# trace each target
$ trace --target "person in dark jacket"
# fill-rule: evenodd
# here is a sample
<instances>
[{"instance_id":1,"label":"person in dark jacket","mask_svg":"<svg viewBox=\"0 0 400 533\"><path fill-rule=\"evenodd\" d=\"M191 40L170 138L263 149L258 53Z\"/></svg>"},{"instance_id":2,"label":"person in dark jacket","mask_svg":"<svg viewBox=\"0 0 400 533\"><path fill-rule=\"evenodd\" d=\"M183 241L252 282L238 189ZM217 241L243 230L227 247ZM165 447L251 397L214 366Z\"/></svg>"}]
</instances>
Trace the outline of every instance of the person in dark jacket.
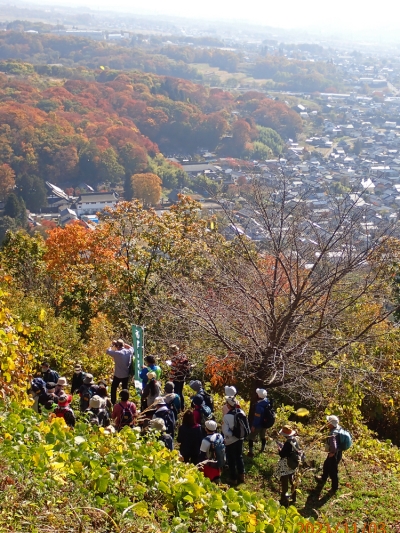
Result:
<instances>
[{"instance_id":1,"label":"person in dark jacket","mask_svg":"<svg viewBox=\"0 0 400 533\"><path fill-rule=\"evenodd\" d=\"M101 396L95 395L89 400L89 408L85 411L88 421L93 425L97 425L104 428L110 426L110 417L107 411L104 407L103 402Z\"/></svg>"},{"instance_id":2,"label":"person in dark jacket","mask_svg":"<svg viewBox=\"0 0 400 533\"><path fill-rule=\"evenodd\" d=\"M266 443L266 429L263 425L263 420L265 409L271 406L270 402L267 397L267 391L264 389L256 389L256 394L259 399L255 407L255 413L252 421L251 428L251 432L249 436L249 448L248 457L254 457L254 442L259 434L261 442L261 448L260 452L262 453L265 451Z\"/></svg>"},{"instance_id":3,"label":"person in dark jacket","mask_svg":"<svg viewBox=\"0 0 400 533\"><path fill-rule=\"evenodd\" d=\"M34 378L31 384L31 388L33 395L34 403L32 407L36 412L41 413L43 407L50 410L56 404L53 400L53 394L47 392L46 385L45 381L41 378Z\"/></svg>"},{"instance_id":4,"label":"person in dark jacket","mask_svg":"<svg viewBox=\"0 0 400 533\"><path fill-rule=\"evenodd\" d=\"M71 389L71 394L78 392L80 387L82 386L84 379L86 375L82 370L82 368L80 364L76 364L74 369L74 373L72 378Z\"/></svg>"},{"instance_id":5,"label":"person in dark jacket","mask_svg":"<svg viewBox=\"0 0 400 533\"><path fill-rule=\"evenodd\" d=\"M189 409L183 414L182 425L179 427L177 441L180 445L180 453L186 463L198 464L199 460L200 448L203 437L203 433L200 424L195 423L193 411Z\"/></svg>"},{"instance_id":6,"label":"person in dark jacket","mask_svg":"<svg viewBox=\"0 0 400 533\"><path fill-rule=\"evenodd\" d=\"M53 383L57 383L59 379L59 374L55 371L50 368L50 364L46 361L44 361L41 366L41 377L45 382L46 383L52 382Z\"/></svg>"},{"instance_id":7,"label":"person in dark jacket","mask_svg":"<svg viewBox=\"0 0 400 533\"><path fill-rule=\"evenodd\" d=\"M300 447L296 437L296 431L289 426L284 426L278 433L286 439L283 445L279 443L279 452L280 459L277 468L277 477L279 477L281 482L281 496L280 501L281 505L288 507L290 503L295 503L296 499L296 493L294 481L294 475L296 468L291 467L288 463L288 459L294 450L300 451ZM288 492L289 482L291 486L291 493L289 496Z\"/></svg>"},{"instance_id":8,"label":"person in dark jacket","mask_svg":"<svg viewBox=\"0 0 400 533\"><path fill-rule=\"evenodd\" d=\"M174 448L174 443L172 437L166 433L166 427L163 419L159 418L150 420L150 430L156 431L160 433L158 440L164 443L165 447L172 452Z\"/></svg>"}]
</instances>

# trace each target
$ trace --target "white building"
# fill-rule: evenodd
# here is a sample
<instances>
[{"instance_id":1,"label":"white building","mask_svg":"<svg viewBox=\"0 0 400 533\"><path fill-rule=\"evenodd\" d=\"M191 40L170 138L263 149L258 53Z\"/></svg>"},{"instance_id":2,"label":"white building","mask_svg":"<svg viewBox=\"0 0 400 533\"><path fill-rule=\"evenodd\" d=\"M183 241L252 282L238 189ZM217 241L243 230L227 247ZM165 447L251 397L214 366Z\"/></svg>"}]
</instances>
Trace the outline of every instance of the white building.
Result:
<instances>
[{"instance_id":1,"label":"white building","mask_svg":"<svg viewBox=\"0 0 400 533\"><path fill-rule=\"evenodd\" d=\"M75 205L75 211L80 218L83 215L91 215L95 214L100 211L104 210L105 207L114 207L118 200L118 196L114 193L105 192L107 193L93 193L81 194Z\"/></svg>"}]
</instances>

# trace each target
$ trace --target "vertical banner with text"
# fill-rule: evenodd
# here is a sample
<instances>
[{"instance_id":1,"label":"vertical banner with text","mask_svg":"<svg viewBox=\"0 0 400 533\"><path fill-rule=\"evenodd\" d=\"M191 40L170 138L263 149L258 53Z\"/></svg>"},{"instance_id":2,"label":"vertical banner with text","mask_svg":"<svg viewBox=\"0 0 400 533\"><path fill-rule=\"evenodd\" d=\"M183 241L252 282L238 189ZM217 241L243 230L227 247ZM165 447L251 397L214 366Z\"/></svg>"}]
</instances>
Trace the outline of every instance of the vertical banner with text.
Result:
<instances>
[{"instance_id":1,"label":"vertical banner with text","mask_svg":"<svg viewBox=\"0 0 400 533\"><path fill-rule=\"evenodd\" d=\"M135 360L134 364L135 366L135 380L139 380L139 375L143 365L144 357L144 327L142 326L132 325L132 332L133 344Z\"/></svg>"}]
</instances>

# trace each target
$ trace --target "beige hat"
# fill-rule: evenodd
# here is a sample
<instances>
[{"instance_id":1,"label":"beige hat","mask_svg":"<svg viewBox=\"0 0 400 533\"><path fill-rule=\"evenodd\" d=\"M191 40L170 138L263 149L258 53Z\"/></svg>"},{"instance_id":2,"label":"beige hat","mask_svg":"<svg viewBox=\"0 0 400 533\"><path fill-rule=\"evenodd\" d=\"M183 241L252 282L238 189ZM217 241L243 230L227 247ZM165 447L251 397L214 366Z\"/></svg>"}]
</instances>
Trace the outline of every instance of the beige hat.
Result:
<instances>
[{"instance_id":1,"label":"beige hat","mask_svg":"<svg viewBox=\"0 0 400 533\"><path fill-rule=\"evenodd\" d=\"M279 434L284 436L286 437L290 437L295 435L296 433L296 431L294 430L289 426L286 425L282 427L282 428L279 432Z\"/></svg>"},{"instance_id":2,"label":"beige hat","mask_svg":"<svg viewBox=\"0 0 400 533\"><path fill-rule=\"evenodd\" d=\"M166 428L164 420L160 418L155 418L150 421L150 428L155 430L163 432L166 431Z\"/></svg>"},{"instance_id":3,"label":"beige hat","mask_svg":"<svg viewBox=\"0 0 400 533\"><path fill-rule=\"evenodd\" d=\"M91 408L100 408L102 404L102 399L100 396L96 395L94 395L91 399L90 397L89 406Z\"/></svg>"},{"instance_id":4,"label":"beige hat","mask_svg":"<svg viewBox=\"0 0 400 533\"><path fill-rule=\"evenodd\" d=\"M58 380L57 385L62 386L66 386L68 385L67 380L65 377L60 377Z\"/></svg>"},{"instance_id":5,"label":"beige hat","mask_svg":"<svg viewBox=\"0 0 400 533\"><path fill-rule=\"evenodd\" d=\"M207 420L205 423L205 427L210 431L216 431L217 427L217 423L213 420Z\"/></svg>"},{"instance_id":6,"label":"beige hat","mask_svg":"<svg viewBox=\"0 0 400 533\"><path fill-rule=\"evenodd\" d=\"M148 372L147 374L147 378L150 379L148 380L155 379L157 376L155 372Z\"/></svg>"}]
</instances>

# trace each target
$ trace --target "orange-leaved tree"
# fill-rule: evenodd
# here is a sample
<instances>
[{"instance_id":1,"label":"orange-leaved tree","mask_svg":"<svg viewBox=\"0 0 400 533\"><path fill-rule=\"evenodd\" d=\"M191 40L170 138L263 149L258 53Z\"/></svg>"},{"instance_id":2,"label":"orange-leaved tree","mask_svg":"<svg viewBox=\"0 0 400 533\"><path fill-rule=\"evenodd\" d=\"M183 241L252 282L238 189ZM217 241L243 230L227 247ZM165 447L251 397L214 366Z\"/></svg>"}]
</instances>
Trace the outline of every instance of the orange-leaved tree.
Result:
<instances>
[{"instance_id":1,"label":"orange-leaved tree","mask_svg":"<svg viewBox=\"0 0 400 533\"><path fill-rule=\"evenodd\" d=\"M150 173L143 173L141 174L134 174L131 178L131 184L133 193L133 197L142 201L144 206L146 207L158 204L160 200L162 189L162 181L156 174Z\"/></svg>"},{"instance_id":2,"label":"orange-leaved tree","mask_svg":"<svg viewBox=\"0 0 400 533\"><path fill-rule=\"evenodd\" d=\"M49 232L49 237L46 242L47 250L44 257L46 262L48 271L57 287L59 309L65 313L79 318L83 335L87 331L91 319L105 304L111 293L118 289L110 281L115 264L118 260L118 253L120 249L120 239L103 231L101 227L95 230L88 229L78 222L70 224L63 228L58 227Z\"/></svg>"}]
</instances>

